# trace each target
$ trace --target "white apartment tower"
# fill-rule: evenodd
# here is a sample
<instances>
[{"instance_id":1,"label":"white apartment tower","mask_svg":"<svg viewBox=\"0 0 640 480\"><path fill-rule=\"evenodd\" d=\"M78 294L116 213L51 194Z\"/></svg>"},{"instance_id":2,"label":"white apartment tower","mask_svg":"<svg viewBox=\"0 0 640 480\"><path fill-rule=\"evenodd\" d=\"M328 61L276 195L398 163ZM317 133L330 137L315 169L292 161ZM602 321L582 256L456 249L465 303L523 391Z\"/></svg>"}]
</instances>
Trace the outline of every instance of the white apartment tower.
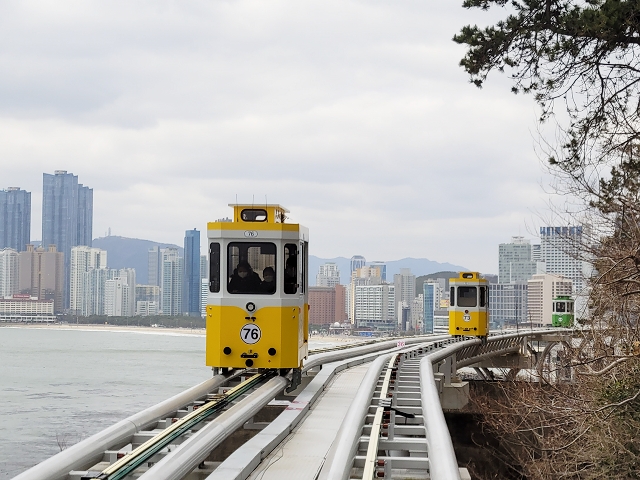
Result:
<instances>
[{"instance_id":1,"label":"white apartment tower","mask_svg":"<svg viewBox=\"0 0 640 480\"><path fill-rule=\"evenodd\" d=\"M572 291L572 281L565 277L546 274L536 274L528 281L527 302L527 315L530 322L535 325L550 325L552 320L552 306L554 298L561 295L571 295Z\"/></svg>"},{"instance_id":2,"label":"white apartment tower","mask_svg":"<svg viewBox=\"0 0 640 480\"><path fill-rule=\"evenodd\" d=\"M106 283L109 276L109 271L105 268L91 268L87 271L82 273L82 288L79 295L80 300L79 305L79 309L75 311L83 316L104 315L104 304Z\"/></svg>"},{"instance_id":3,"label":"white apartment tower","mask_svg":"<svg viewBox=\"0 0 640 480\"><path fill-rule=\"evenodd\" d=\"M206 318L206 308L208 303L209 285L209 279L204 277L201 281L200 296L201 294L201 314L202 318Z\"/></svg>"},{"instance_id":4,"label":"white apartment tower","mask_svg":"<svg viewBox=\"0 0 640 480\"><path fill-rule=\"evenodd\" d=\"M412 313L414 301L416 294L416 277L412 274L410 269L406 268L401 268L399 274L394 274L394 282L396 297L398 324L402 326L402 319L400 313L405 309L409 310L407 320L410 322L413 317Z\"/></svg>"},{"instance_id":5,"label":"white apartment tower","mask_svg":"<svg viewBox=\"0 0 640 480\"><path fill-rule=\"evenodd\" d=\"M319 271L316 277L316 286L321 287L328 287L332 288L339 284L340 284L340 273L337 264L333 263L325 263L319 267Z\"/></svg>"},{"instance_id":6,"label":"white apartment tower","mask_svg":"<svg viewBox=\"0 0 640 480\"><path fill-rule=\"evenodd\" d=\"M161 280L161 311L162 315L182 315L182 294L183 272L183 258L179 256L178 249L173 248L162 249Z\"/></svg>"},{"instance_id":7,"label":"white apartment tower","mask_svg":"<svg viewBox=\"0 0 640 480\"><path fill-rule=\"evenodd\" d=\"M355 324L359 327L365 326L386 329L393 329L395 322L395 288L393 285L381 284L375 285L359 285L355 286L354 299L354 312Z\"/></svg>"},{"instance_id":8,"label":"white apartment tower","mask_svg":"<svg viewBox=\"0 0 640 480\"><path fill-rule=\"evenodd\" d=\"M378 285L383 284L380 275L380 269L364 266L358 268L351 273L351 282L347 291L347 312L350 323L355 324L356 316L355 310L356 286L372 285Z\"/></svg>"},{"instance_id":9,"label":"white apartment tower","mask_svg":"<svg viewBox=\"0 0 640 480\"><path fill-rule=\"evenodd\" d=\"M498 271L500 284L525 284L536 272L536 263L532 257L532 250L530 241L520 236L514 236L510 243L504 243L499 245L499 267Z\"/></svg>"},{"instance_id":10,"label":"white apartment tower","mask_svg":"<svg viewBox=\"0 0 640 480\"><path fill-rule=\"evenodd\" d=\"M9 248L0 249L0 299L11 296L19 292L19 254L16 250Z\"/></svg>"},{"instance_id":11,"label":"white apartment tower","mask_svg":"<svg viewBox=\"0 0 640 480\"><path fill-rule=\"evenodd\" d=\"M129 269L109 270L109 279L105 281L104 296L104 314L108 316L126 316L124 317L134 316L136 312L136 304L135 300L136 288L136 274L135 269L127 268Z\"/></svg>"},{"instance_id":12,"label":"white apartment tower","mask_svg":"<svg viewBox=\"0 0 640 480\"><path fill-rule=\"evenodd\" d=\"M101 278L96 277L86 278L84 274L92 270L106 269L107 265L107 252L101 249L85 246L77 246L71 248L70 268L70 308L72 313L85 315L100 314L93 310L102 310L102 306L88 307L85 306L86 301L85 296L90 296L95 299L98 291L84 291L88 288L95 288L102 289ZM82 312L88 310L92 312L87 314ZM92 300L90 303L98 300Z\"/></svg>"},{"instance_id":13,"label":"white apartment tower","mask_svg":"<svg viewBox=\"0 0 640 480\"><path fill-rule=\"evenodd\" d=\"M141 316L154 316L159 314L160 308L160 287L155 285L136 285L135 290L135 295L136 315Z\"/></svg>"},{"instance_id":14,"label":"white apartment tower","mask_svg":"<svg viewBox=\"0 0 640 480\"><path fill-rule=\"evenodd\" d=\"M581 249L583 242L583 226L566 226L562 227L540 227L541 245L541 259L545 264L547 274L559 275L571 279L573 283L573 294L580 294L586 285L585 282L589 268L587 263L581 259L582 254Z\"/></svg>"}]
</instances>

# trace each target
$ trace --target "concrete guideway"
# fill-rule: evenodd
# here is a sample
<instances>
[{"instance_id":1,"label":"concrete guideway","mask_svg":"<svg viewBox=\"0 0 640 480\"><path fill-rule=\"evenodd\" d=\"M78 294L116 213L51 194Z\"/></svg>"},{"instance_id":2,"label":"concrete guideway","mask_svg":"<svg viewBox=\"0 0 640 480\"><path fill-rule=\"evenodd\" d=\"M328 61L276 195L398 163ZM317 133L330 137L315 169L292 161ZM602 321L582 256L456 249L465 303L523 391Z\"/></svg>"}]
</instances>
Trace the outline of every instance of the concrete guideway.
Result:
<instances>
[{"instance_id":1,"label":"concrete guideway","mask_svg":"<svg viewBox=\"0 0 640 480\"><path fill-rule=\"evenodd\" d=\"M233 371L223 375L218 375L169 399L117 423L46 460L17 476L18 480L28 480L80 478L89 474L87 470L101 463L107 466L116 462L132 448L143 443L159 434L175 420L175 416L184 416L203 403L202 399L211 395L231 380L241 375L244 371ZM390 348L398 343L395 339L381 342L364 342L356 344L349 348L344 347L324 349L308 359L305 371L328 362L365 355L373 355L378 351ZM157 462L174 447L162 451L151 459L151 465ZM417 338L408 338L408 342L421 341ZM133 444L128 450L124 447L128 444ZM88 475L95 478L95 472ZM184 439L173 444L179 445ZM186 438L192 434L188 432Z\"/></svg>"},{"instance_id":2,"label":"concrete guideway","mask_svg":"<svg viewBox=\"0 0 640 480\"><path fill-rule=\"evenodd\" d=\"M279 478L326 479L374 478L382 474L387 478L423 478L446 479L465 478L465 472L459 470L441 407L460 408L468 401L468 383L457 381L457 368L468 366L486 370L500 363L514 371L544 362L545 354L537 355L528 342L535 339L548 341L566 336L569 332L560 328L492 336L485 342L436 335L389 340L318 352L305 361L303 386L292 402L273 402L289 383L285 377L275 377L246 392L205 422L182 433L153 453L140 469L116 478L128 478L234 480ZM192 415L192 411L226 394L222 387L232 379L249 372L235 371L211 379L168 400L135 415L81 442L16 477L20 480L101 478L111 480L117 477L99 473L140 445L158 436L180 417ZM273 411L267 422L253 419L264 407ZM234 432L241 434L225 444L227 453L222 454L218 446Z\"/></svg>"},{"instance_id":3,"label":"concrete guideway","mask_svg":"<svg viewBox=\"0 0 640 480\"><path fill-rule=\"evenodd\" d=\"M294 478L298 480L314 480L323 464L327 453L336 436L338 430L369 366L361 365L346 370L337 374L313 408L291 434L269 455L262 462L248 478L252 480L281 480L287 478Z\"/></svg>"},{"instance_id":4,"label":"concrete guideway","mask_svg":"<svg viewBox=\"0 0 640 480\"><path fill-rule=\"evenodd\" d=\"M380 348L373 350L358 350L361 355L350 358L344 354L334 362L322 365L322 369L316 374L298 396L292 401L291 405L257 435L241 446L217 467L207 480L245 480L259 466L263 459L281 444L298 424L306 419L307 414L315 405L334 375L341 371L376 359L381 355ZM401 350L398 346L399 341L385 342L383 354ZM307 372L312 368L319 366L315 364L308 367ZM334 355L330 359L337 359ZM342 408L349 408L348 404ZM421 341L425 341L424 336Z\"/></svg>"}]
</instances>

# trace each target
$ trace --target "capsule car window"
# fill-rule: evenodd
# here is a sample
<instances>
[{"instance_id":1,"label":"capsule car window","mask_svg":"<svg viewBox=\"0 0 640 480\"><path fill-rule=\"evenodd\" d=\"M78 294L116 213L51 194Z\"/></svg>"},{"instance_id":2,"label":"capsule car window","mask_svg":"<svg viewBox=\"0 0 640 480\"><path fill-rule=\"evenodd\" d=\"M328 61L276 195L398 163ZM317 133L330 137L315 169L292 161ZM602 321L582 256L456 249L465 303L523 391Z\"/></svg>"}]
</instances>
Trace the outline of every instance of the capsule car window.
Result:
<instances>
[{"instance_id":1,"label":"capsule car window","mask_svg":"<svg viewBox=\"0 0 640 480\"><path fill-rule=\"evenodd\" d=\"M275 276L276 272L276 247L274 243L266 242L233 242L228 245L227 289L230 294L273 294L276 290Z\"/></svg>"},{"instance_id":2,"label":"capsule car window","mask_svg":"<svg viewBox=\"0 0 640 480\"><path fill-rule=\"evenodd\" d=\"M241 217L243 221L248 222L263 222L267 221L268 217L267 215L267 211L263 209L244 209L241 213Z\"/></svg>"},{"instance_id":3,"label":"capsule car window","mask_svg":"<svg viewBox=\"0 0 640 480\"><path fill-rule=\"evenodd\" d=\"M460 307L477 307L477 287L462 287L458 287L458 292L457 305Z\"/></svg>"},{"instance_id":4,"label":"capsule car window","mask_svg":"<svg viewBox=\"0 0 640 480\"><path fill-rule=\"evenodd\" d=\"M284 249L285 264L284 285L284 294L296 294L298 291L298 252L296 244L285 244Z\"/></svg>"}]
</instances>

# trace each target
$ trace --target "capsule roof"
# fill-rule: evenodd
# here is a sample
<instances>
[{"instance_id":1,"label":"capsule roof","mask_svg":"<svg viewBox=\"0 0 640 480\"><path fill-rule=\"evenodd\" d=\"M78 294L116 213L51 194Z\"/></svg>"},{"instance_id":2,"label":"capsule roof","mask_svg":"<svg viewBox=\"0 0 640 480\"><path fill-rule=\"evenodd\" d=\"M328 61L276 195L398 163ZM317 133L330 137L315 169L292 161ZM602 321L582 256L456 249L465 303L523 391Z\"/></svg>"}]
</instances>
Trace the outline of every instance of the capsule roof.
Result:
<instances>
[{"instance_id":1,"label":"capsule roof","mask_svg":"<svg viewBox=\"0 0 640 480\"><path fill-rule=\"evenodd\" d=\"M234 209L233 222L238 223L248 223L255 224L256 222L263 223L285 223L289 210L278 204L266 204L262 205L248 204L230 204L228 205Z\"/></svg>"}]
</instances>

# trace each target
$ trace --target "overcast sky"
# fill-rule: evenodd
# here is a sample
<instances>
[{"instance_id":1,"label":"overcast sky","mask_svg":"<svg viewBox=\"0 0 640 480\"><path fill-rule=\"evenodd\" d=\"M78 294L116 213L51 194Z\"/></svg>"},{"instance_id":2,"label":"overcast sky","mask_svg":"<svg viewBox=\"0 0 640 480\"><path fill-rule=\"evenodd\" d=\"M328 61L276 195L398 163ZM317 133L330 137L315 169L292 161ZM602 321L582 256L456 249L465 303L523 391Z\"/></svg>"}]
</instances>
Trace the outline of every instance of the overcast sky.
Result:
<instances>
[{"instance_id":1,"label":"overcast sky","mask_svg":"<svg viewBox=\"0 0 640 480\"><path fill-rule=\"evenodd\" d=\"M311 228L312 254L323 257L363 255L369 260L392 260L410 256L454 263L485 272L497 272L497 245L520 233L529 237L547 203L544 171L534 151L537 112L531 97L512 95L507 78L496 74L482 91L472 86L458 63L465 50L450 39L466 23L486 23L486 14L462 10L460 1L161 1L23 1L0 1L0 188L19 186L32 192L32 239L41 239L42 173L62 169L78 175L80 182L94 189L94 237L101 237L111 226L112 234L182 244L185 229L206 230L206 222L231 214L227 204L235 202L280 203L291 210L291 218Z\"/></svg>"}]
</instances>

